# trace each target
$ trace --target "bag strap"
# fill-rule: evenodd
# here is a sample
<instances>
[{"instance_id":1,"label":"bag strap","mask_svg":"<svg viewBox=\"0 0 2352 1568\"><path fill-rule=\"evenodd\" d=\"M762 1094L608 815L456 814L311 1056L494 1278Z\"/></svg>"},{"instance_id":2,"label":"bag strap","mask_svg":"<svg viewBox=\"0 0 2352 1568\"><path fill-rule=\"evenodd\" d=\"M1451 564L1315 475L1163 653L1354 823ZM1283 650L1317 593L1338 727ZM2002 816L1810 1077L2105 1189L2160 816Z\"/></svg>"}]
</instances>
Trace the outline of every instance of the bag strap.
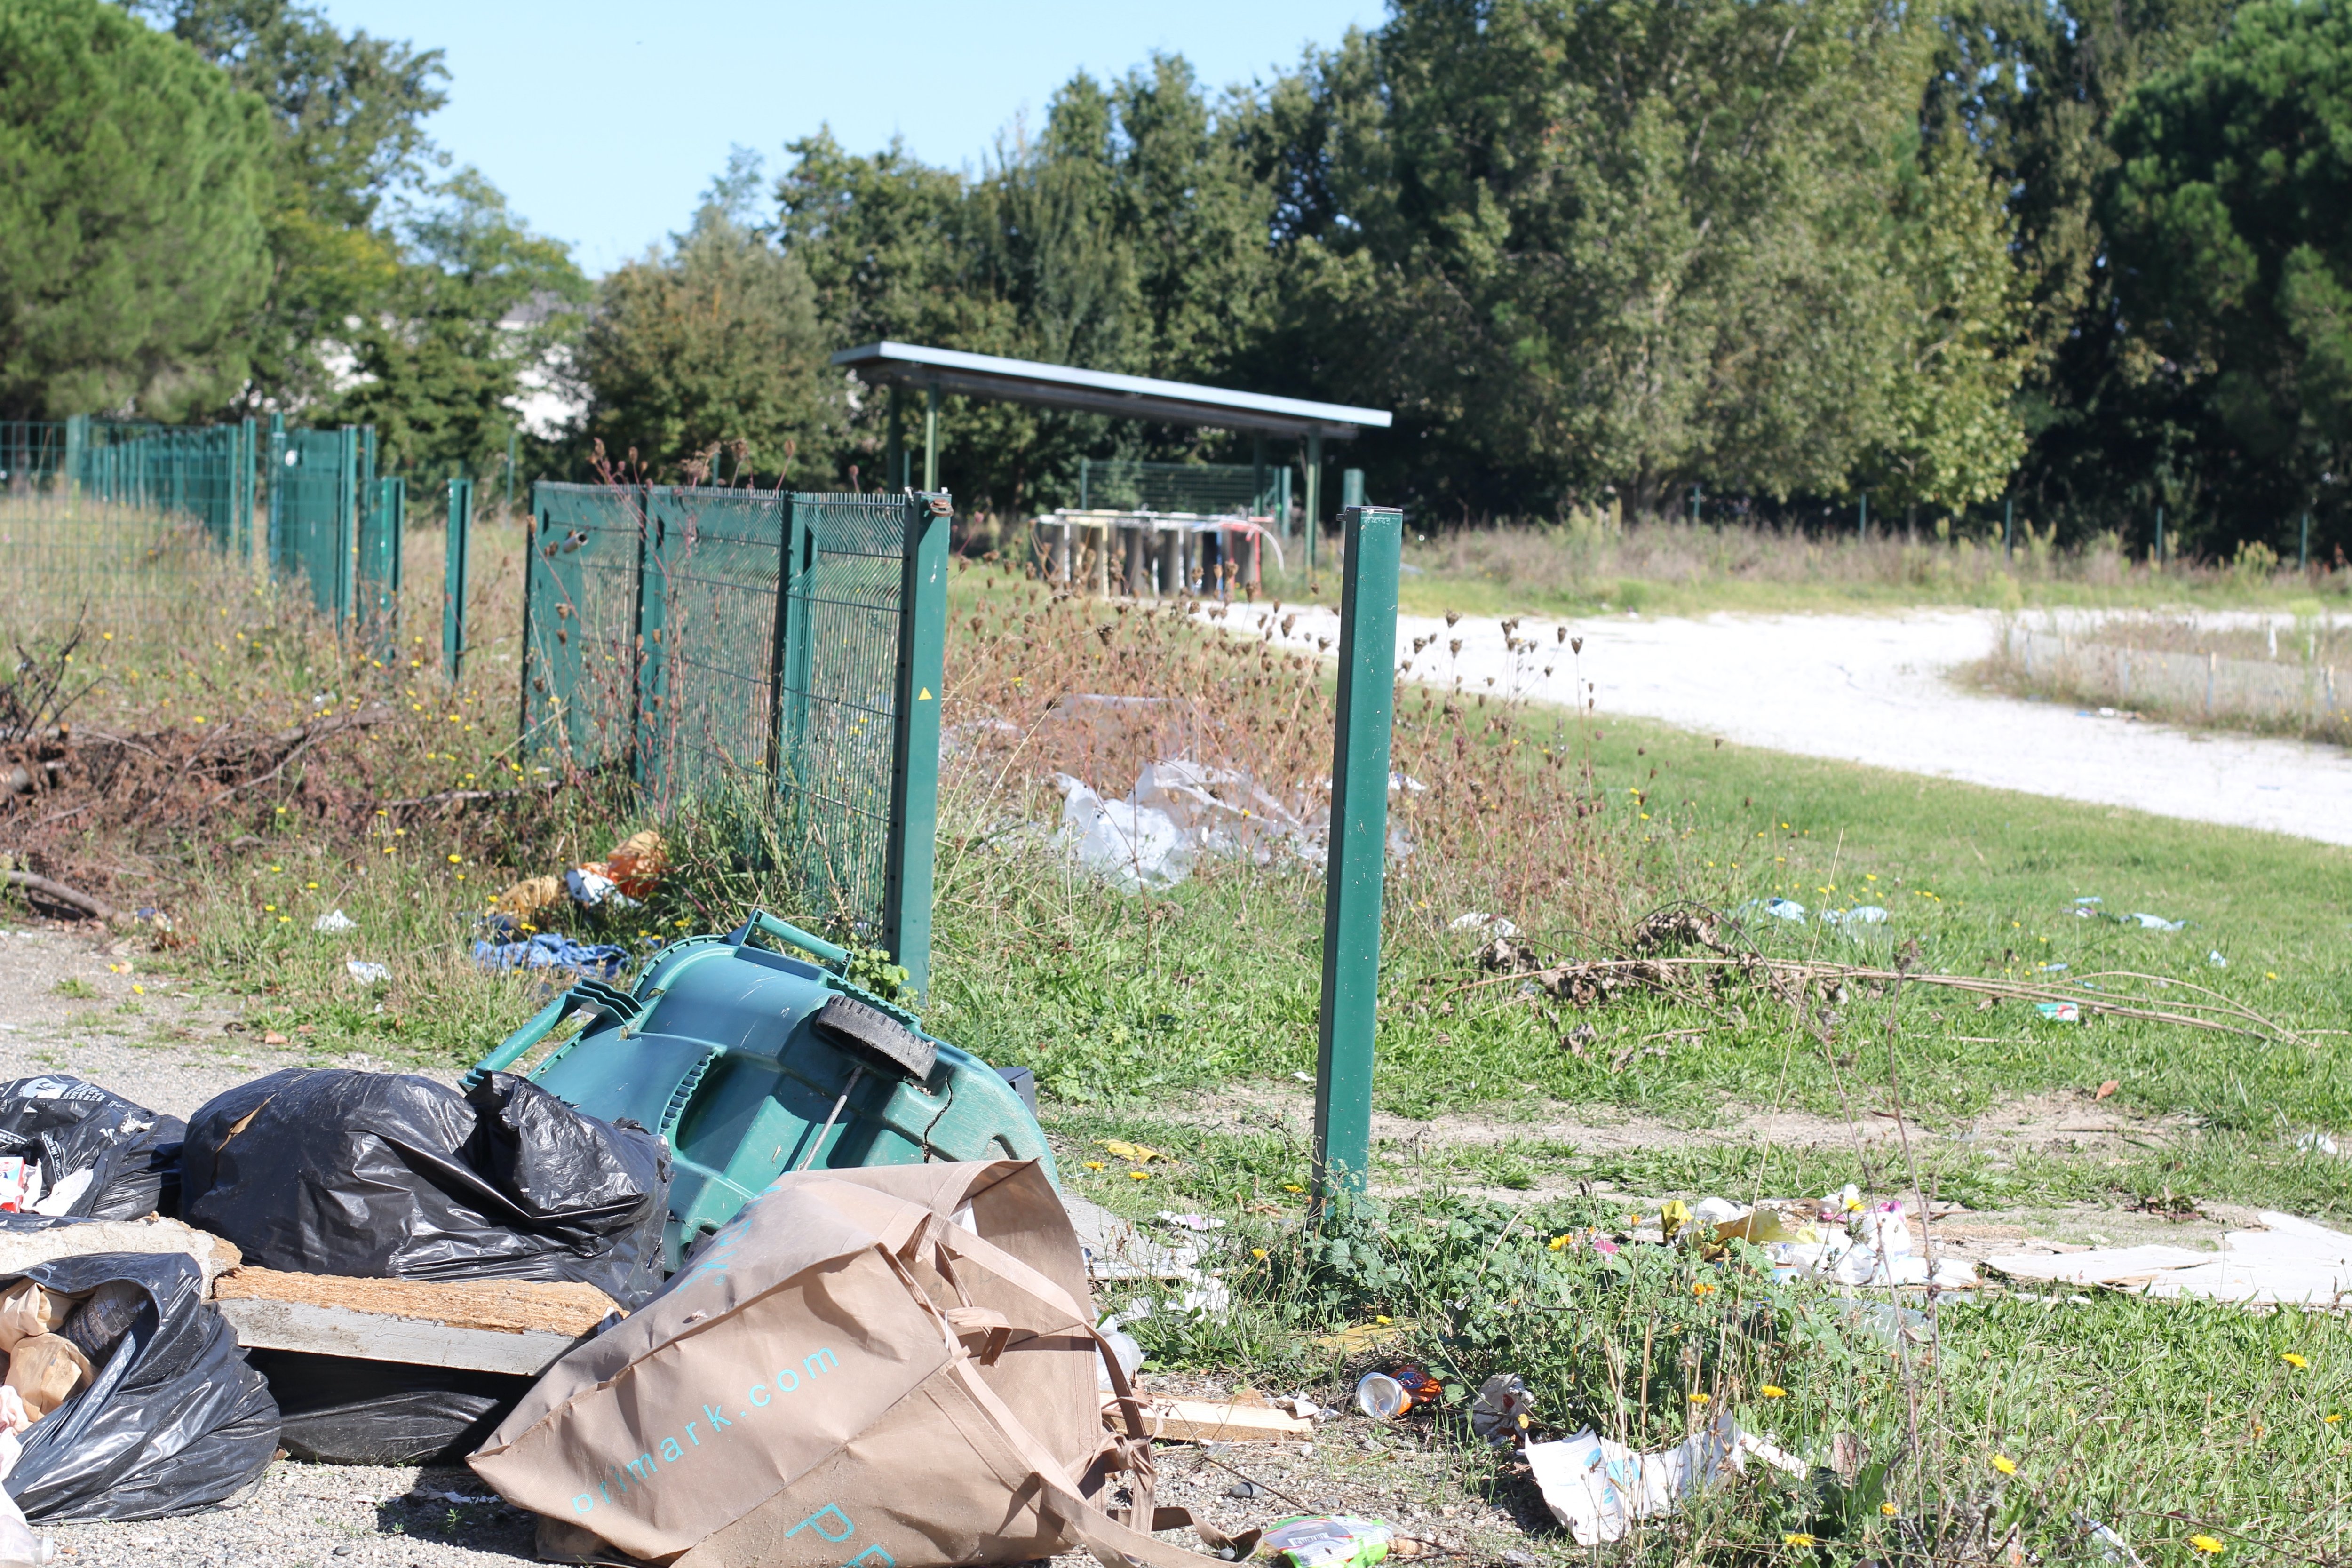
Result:
<instances>
[{"instance_id":1,"label":"bag strap","mask_svg":"<svg viewBox=\"0 0 2352 1568\"><path fill-rule=\"evenodd\" d=\"M950 1373L998 1434L1028 1466L1041 1491L1040 1506L1078 1539L1105 1568L1135 1568L1138 1563L1156 1568L1192 1568L1246 1558L1255 1549L1261 1532L1254 1531L1231 1538L1193 1516L1188 1510L1151 1507L1139 1492L1138 1514L1148 1514L1153 1530L1192 1527L1213 1549L1234 1552L1234 1559L1213 1558L1167 1543L1117 1520L1077 1491L1053 1456L979 1374L970 1356L960 1356L950 1364Z\"/></svg>"},{"instance_id":2,"label":"bag strap","mask_svg":"<svg viewBox=\"0 0 2352 1568\"><path fill-rule=\"evenodd\" d=\"M1212 1549L1246 1559L1262 1533L1255 1530L1233 1538L1183 1509L1158 1507L1150 1436L1139 1401L1114 1349L1066 1290L1038 1270L959 1225L934 1222L931 1239L948 1256L968 1259L1063 1318L1065 1326L1081 1331L1093 1341L1129 1430L1113 1437L1118 1468L1131 1475L1129 1521L1149 1521L1150 1531L1192 1528ZM978 1374L969 1352L961 1352L950 1365L954 1376L1006 1442L1032 1468L1055 1515L1107 1568L1129 1568L1137 1560L1163 1568L1196 1568L1217 1560L1170 1545L1117 1518L1078 1492L1063 1466Z\"/></svg>"}]
</instances>

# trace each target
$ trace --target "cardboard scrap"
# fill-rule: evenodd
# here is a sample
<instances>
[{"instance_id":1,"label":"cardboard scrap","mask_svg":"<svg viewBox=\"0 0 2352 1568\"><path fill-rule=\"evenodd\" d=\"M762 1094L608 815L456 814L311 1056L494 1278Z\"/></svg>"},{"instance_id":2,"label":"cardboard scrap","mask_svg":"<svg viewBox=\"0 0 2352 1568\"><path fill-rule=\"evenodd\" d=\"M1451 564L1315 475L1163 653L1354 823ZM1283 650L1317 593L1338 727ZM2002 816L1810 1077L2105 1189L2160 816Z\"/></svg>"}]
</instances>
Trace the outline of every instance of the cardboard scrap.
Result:
<instances>
[{"instance_id":1,"label":"cardboard scrap","mask_svg":"<svg viewBox=\"0 0 2352 1568\"><path fill-rule=\"evenodd\" d=\"M1264 1395L1249 1395L1224 1401L1149 1398L1141 1400L1147 1433L1160 1440L1204 1442L1264 1441L1311 1437L1316 1426L1312 1419L1295 1416L1263 1402ZM1105 1401L1104 1420L1113 1430L1125 1430L1124 1416L1116 1400Z\"/></svg>"},{"instance_id":2,"label":"cardboard scrap","mask_svg":"<svg viewBox=\"0 0 2352 1568\"><path fill-rule=\"evenodd\" d=\"M2190 1296L2250 1304L2343 1305L2352 1295L2352 1236L2283 1213L2264 1211L2258 1215L2263 1228L2227 1232L2215 1252L2158 1245L2101 1249L2053 1256L2023 1255L1990 1258L1986 1266L2013 1279L2114 1288L2163 1297Z\"/></svg>"}]
</instances>

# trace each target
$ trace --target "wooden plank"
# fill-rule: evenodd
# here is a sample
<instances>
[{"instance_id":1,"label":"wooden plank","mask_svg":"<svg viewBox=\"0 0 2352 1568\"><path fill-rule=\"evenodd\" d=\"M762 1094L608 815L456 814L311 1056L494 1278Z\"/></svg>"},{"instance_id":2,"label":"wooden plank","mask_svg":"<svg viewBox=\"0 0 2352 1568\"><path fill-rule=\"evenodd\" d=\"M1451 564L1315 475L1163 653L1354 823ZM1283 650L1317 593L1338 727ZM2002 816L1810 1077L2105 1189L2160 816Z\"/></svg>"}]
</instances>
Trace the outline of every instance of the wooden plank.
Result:
<instances>
[{"instance_id":1,"label":"wooden plank","mask_svg":"<svg viewBox=\"0 0 2352 1568\"><path fill-rule=\"evenodd\" d=\"M1142 1401L1147 1433L1156 1439L1182 1441L1265 1441L1311 1437L1316 1426L1312 1420L1296 1417L1265 1405L1155 1398ZM1124 1416L1116 1402L1106 1402L1103 1419L1115 1430L1125 1430Z\"/></svg>"},{"instance_id":2,"label":"wooden plank","mask_svg":"<svg viewBox=\"0 0 2352 1568\"><path fill-rule=\"evenodd\" d=\"M350 1309L356 1311L466 1328L512 1332L541 1331L577 1339L617 1309L603 1292L583 1283L496 1279L446 1281L373 1279L241 1268L221 1276L214 1286L215 1300L261 1299Z\"/></svg>"},{"instance_id":3,"label":"wooden plank","mask_svg":"<svg viewBox=\"0 0 2352 1568\"><path fill-rule=\"evenodd\" d=\"M517 1332L459 1327L316 1303L250 1298L230 1298L215 1303L246 1349L265 1349L536 1376L585 1336L538 1331Z\"/></svg>"}]
</instances>

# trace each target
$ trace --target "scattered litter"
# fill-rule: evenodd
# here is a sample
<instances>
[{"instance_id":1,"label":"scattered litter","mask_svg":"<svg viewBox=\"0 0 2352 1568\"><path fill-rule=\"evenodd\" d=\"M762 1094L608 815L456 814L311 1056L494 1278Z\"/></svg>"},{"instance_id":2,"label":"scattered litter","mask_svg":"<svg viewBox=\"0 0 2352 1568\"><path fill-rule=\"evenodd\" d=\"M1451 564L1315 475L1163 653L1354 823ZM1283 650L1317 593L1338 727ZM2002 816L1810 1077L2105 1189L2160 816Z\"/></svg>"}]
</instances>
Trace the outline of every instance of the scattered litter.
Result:
<instances>
[{"instance_id":1,"label":"scattered litter","mask_svg":"<svg viewBox=\"0 0 2352 1568\"><path fill-rule=\"evenodd\" d=\"M1822 922L1832 926L1885 924L1890 918L1889 911L1882 907L1866 904L1843 910L1823 910L1819 918Z\"/></svg>"},{"instance_id":2,"label":"scattered litter","mask_svg":"<svg viewBox=\"0 0 2352 1568\"><path fill-rule=\"evenodd\" d=\"M1294 1069L1291 1075L1294 1080L1307 1084L1313 1084L1316 1080L1313 1075L1303 1070Z\"/></svg>"},{"instance_id":3,"label":"scattered litter","mask_svg":"<svg viewBox=\"0 0 2352 1568\"><path fill-rule=\"evenodd\" d=\"M2036 1011L2045 1020L2061 1023L2078 1023L2080 1019L2080 1010L2077 1003L2063 1001L2050 1001L2036 1004Z\"/></svg>"},{"instance_id":4,"label":"scattered litter","mask_svg":"<svg viewBox=\"0 0 2352 1568\"><path fill-rule=\"evenodd\" d=\"M1740 1430L1727 1409L1714 1424L1674 1448L1641 1454L1588 1429L1569 1439L1528 1445L1524 1451L1546 1505L1580 1547L1622 1540L1637 1521L1664 1517L1674 1512L1685 1497L1730 1474L1741 1473L1750 1456L1797 1478L1807 1474L1804 1464L1761 1438Z\"/></svg>"},{"instance_id":5,"label":"scattered litter","mask_svg":"<svg viewBox=\"0 0 2352 1568\"><path fill-rule=\"evenodd\" d=\"M2145 912L2135 912L2120 918L2122 923L2137 923L2141 929L2157 931L2176 931L2183 930L2188 922L2184 920L2168 920L2160 916Z\"/></svg>"},{"instance_id":6,"label":"scattered litter","mask_svg":"<svg viewBox=\"0 0 2352 1568\"><path fill-rule=\"evenodd\" d=\"M1353 1324L1334 1334L1318 1337L1314 1342L1319 1348L1339 1352L1345 1355L1360 1354L1416 1331L1419 1326L1418 1321L1410 1317Z\"/></svg>"},{"instance_id":7,"label":"scattered litter","mask_svg":"<svg viewBox=\"0 0 2352 1568\"><path fill-rule=\"evenodd\" d=\"M1173 886L1189 875L1192 859L1171 818L1164 812L1118 800L1106 800L1075 777L1055 775L1066 795L1060 837L1080 866L1129 891Z\"/></svg>"},{"instance_id":8,"label":"scattered litter","mask_svg":"<svg viewBox=\"0 0 2352 1568\"><path fill-rule=\"evenodd\" d=\"M1391 793L1402 792L1413 794L1426 794L1428 786L1420 781L1399 771L1392 771L1390 776L1389 788Z\"/></svg>"},{"instance_id":9,"label":"scattered litter","mask_svg":"<svg viewBox=\"0 0 2352 1568\"><path fill-rule=\"evenodd\" d=\"M338 908L318 917L313 921L311 929L318 933L339 933L357 930L357 922Z\"/></svg>"},{"instance_id":10,"label":"scattered litter","mask_svg":"<svg viewBox=\"0 0 2352 1568\"><path fill-rule=\"evenodd\" d=\"M1990 1259L1987 1267L2011 1278L2086 1286L2100 1285L2166 1298L2190 1296L2256 1305L2288 1303L2335 1306L2352 1292L2352 1237L2284 1213L2263 1211L2258 1216L2264 1229L2227 1231L2214 1253L2158 1245L2102 1249L2067 1254L2006 1257Z\"/></svg>"},{"instance_id":11,"label":"scattered litter","mask_svg":"<svg viewBox=\"0 0 2352 1568\"><path fill-rule=\"evenodd\" d=\"M1101 1142L1100 1146L1117 1157L1138 1163L1147 1163L1153 1161L1165 1161L1170 1158L1164 1152L1124 1140L1112 1139Z\"/></svg>"},{"instance_id":12,"label":"scattered litter","mask_svg":"<svg viewBox=\"0 0 2352 1568\"><path fill-rule=\"evenodd\" d=\"M1475 1434L1495 1447L1516 1447L1533 1424L1534 1400L1521 1378L1515 1374L1496 1374L1488 1378L1480 1387L1472 1404L1472 1424Z\"/></svg>"},{"instance_id":13,"label":"scattered litter","mask_svg":"<svg viewBox=\"0 0 2352 1568\"><path fill-rule=\"evenodd\" d=\"M1420 1555L1420 1543L1399 1536L1392 1526L1380 1520L1341 1514L1289 1517L1269 1527L1261 1541L1258 1552L1281 1568L1371 1568L1392 1555L1402 1557Z\"/></svg>"},{"instance_id":14,"label":"scattered litter","mask_svg":"<svg viewBox=\"0 0 2352 1568\"><path fill-rule=\"evenodd\" d=\"M1449 922L1449 930L1455 931L1480 931L1506 939L1517 935L1518 927L1508 919L1474 910L1463 914Z\"/></svg>"},{"instance_id":15,"label":"scattered litter","mask_svg":"<svg viewBox=\"0 0 2352 1568\"><path fill-rule=\"evenodd\" d=\"M2080 1531L2096 1542L2103 1559L2124 1568L2143 1568L2142 1561L2122 1536L2106 1525L2077 1511L2072 1515L2072 1521Z\"/></svg>"},{"instance_id":16,"label":"scattered litter","mask_svg":"<svg viewBox=\"0 0 2352 1568\"><path fill-rule=\"evenodd\" d=\"M373 985L388 983L393 975L388 965L376 962L352 959L346 962L346 970L352 979L363 984Z\"/></svg>"},{"instance_id":17,"label":"scattered litter","mask_svg":"<svg viewBox=\"0 0 2352 1568\"><path fill-rule=\"evenodd\" d=\"M1142 768L1127 800L1108 800L1075 776L1056 773L1053 780L1066 796L1058 838L1082 867L1130 891L1171 886L1184 879L1200 855L1241 855L1262 866L1286 853L1319 867L1326 852L1324 824L1300 816L1244 772L1213 767L1184 757L1154 763Z\"/></svg>"},{"instance_id":18,"label":"scattered litter","mask_svg":"<svg viewBox=\"0 0 2352 1568\"><path fill-rule=\"evenodd\" d=\"M2119 1079L2109 1079L2104 1081L2098 1086L2094 1094L2095 1102L2103 1100L2117 1092L2121 1087Z\"/></svg>"},{"instance_id":19,"label":"scattered litter","mask_svg":"<svg viewBox=\"0 0 2352 1568\"><path fill-rule=\"evenodd\" d=\"M1203 1233L1225 1227L1226 1221L1220 1217L1212 1217L1194 1213L1180 1214L1160 1210L1156 1216L1161 1222L1192 1232Z\"/></svg>"},{"instance_id":20,"label":"scattered litter","mask_svg":"<svg viewBox=\"0 0 2352 1568\"><path fill-rule=\"evenodd\" d=\"M565 890L574 901L591 910L608 903L619 910L634 909L653 894L667 868L667 848L658 833L649 829L632 835L600 861L588 862L565 872Z\"/></svg>"},{"instance_id":21,"label":"scattered litter","mask_svg":"<svg viewBox=\"0 0 2352 1568\"><path fill-rule=\"evenodd\" d=\"M2095 917L2104 902L2103 898L2095 896L2079 897L2074 900L2074 912L2077 918L2088 919Z\"/></svg>"},{"instance_id":22,"label":"scattered litter","mask_svg":"<svg viewBox=\"0 0 2352 1568\"><path fill-rule=\"evenodd\" d=\"M2332 1157L2336 1156L2339 1152L2337 1142L2328 1132L2315 1131L2305 1134L2297 1141L2296 1147L2300 1150Z\"/></svg>"},{"instance_id":23,"label":"scattered litter","mask_svg":"<svg viewBox=\"0 0 2352 1568\"><path fill-rule=\"evenodd\" d=\"M1376 1421L1394 1421L1416 1406L1433 1405L1442 1398L1442 1384L1421 1367L1406 1365L1384 1373L1373 1372L1360 1377L1354 1394L1358 1409Z\"/></svg>"},{"instance_id":24,"label":"scattered litter","mask_svg":"<svg viewBox=\"0 0 2352 1568\"><path fill-rule=\"evenodd\" d=\"M566 970L593 978L610 980L617 977L629 960L627 950L618 945L585 943L559 933L542 932L526 941L502 942L478 941L473 952L478 966L490 970Z\"/></svg>"},{"instance_id":25,"label":"scattered litter","mask_svg":"<svg viewBox=\"0 0 2352 1568\"><path fill-rule=\"evenodd\" d=\"M2218 950L2209 951L2207 962L2210 967L2226 969L2229 965L2229 961Z\"/></svg>"},{"instance_id":26,"label":"scattered litter","mask_svg":"<svg viewBox=\"0 0 2352 1568\"><path fill-rule=\"evenodd\" d=\"M1782 897L1776 897L1758 903L1752 903L1743 908L1760 908L1763 912L1774 918L1793 922L1801 922L1805 919L1806 910L1802 904Z\"/></svg>"},{"instance_id":27,"label":"scattered litter","mask_svg":"<svg viewBox=\"0 0 2352 1568\"><path fill-rule=\"evenodd\" d=\"M2068 963L2063 961L2044 962L2037 966L2040 973L2064 973L2071 967Z\"/></svg>"}]
</instances>

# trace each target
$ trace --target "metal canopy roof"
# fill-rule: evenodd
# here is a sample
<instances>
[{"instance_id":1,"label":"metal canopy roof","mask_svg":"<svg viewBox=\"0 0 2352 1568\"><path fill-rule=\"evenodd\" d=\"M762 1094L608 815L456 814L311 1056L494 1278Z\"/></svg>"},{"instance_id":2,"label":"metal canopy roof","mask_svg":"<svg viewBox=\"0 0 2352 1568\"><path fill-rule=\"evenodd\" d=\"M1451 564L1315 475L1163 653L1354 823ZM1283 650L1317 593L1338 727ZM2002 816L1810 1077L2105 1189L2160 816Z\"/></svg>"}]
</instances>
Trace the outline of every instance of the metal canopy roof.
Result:
<instances>
[{"instance_id":1,"label":"metal canopy roof","mask_svg":"<svg viewBox=\"0 0 2352 1568\"><path fill-rule=\"evenodd\" d=\"M1255 394L886 341L835 353L832 363L856 370L865 379L1051 407L1179 424L1294 436L1318 435L1342 439L1363 428L1388 428L1392 421L1388 411Z\"/></svg>"}]
</instances>

